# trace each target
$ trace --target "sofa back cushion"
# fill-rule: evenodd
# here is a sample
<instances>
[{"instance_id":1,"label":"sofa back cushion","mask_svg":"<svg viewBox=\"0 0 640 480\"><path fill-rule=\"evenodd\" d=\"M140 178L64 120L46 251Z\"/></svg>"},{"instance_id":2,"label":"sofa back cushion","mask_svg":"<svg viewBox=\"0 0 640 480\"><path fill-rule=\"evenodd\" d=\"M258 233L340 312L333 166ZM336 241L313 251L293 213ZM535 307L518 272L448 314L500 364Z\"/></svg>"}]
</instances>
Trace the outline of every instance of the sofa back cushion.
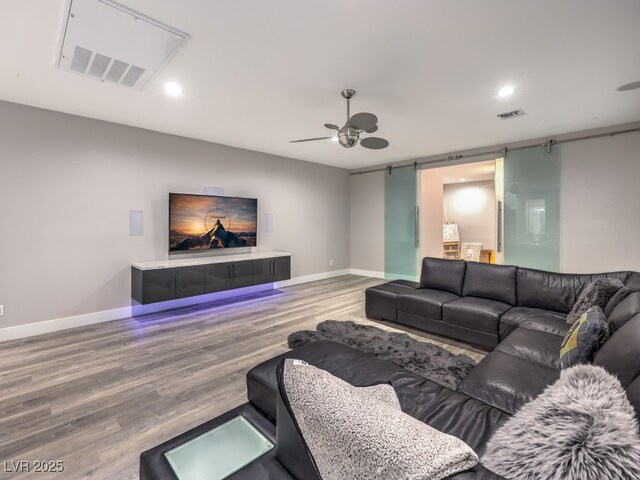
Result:
<instances>
[{"instance_id":1,"label":"sofa back cushion","mask_svg":"<svg viewBox=\"0 0 640 480\"><path fill-rule=\"evenodd\" d=\"M628 390L627 395L637 413L640 411L640 313L628 321L610 336L597 353L593 363L603 367L612 374L616 375L623 387Z\"/></svg>"},{"instance_id":2,"label":"sofa back cushion","mask_svg":"<svg viewBox=\"0 0 640 480\"><path fill-rule=\"evenodd\" d=\"M516 277L517 267L513 266L494 265L474 262L468 262L465 275L463 292L464 296L473 296L495 300L506 303L513 306L516 305Z\"/></svg>"},{"instance_id":3,"label":"sofa back cushion","mask_svg":"<svg viewBox=\"0 0 640 480\"><path fill-rule=\"evenodd\" d=\"M597 274L567 274L543 271L525 268L519 268L517 274L517 296L518 306L543 309L566 313L570 312L583 289L594 280L603 278L620 280L624 283L630 276L630 272L617 272Z\"/></svg>"},{"instance_id":4,"label":"sofa back cushion","mask_svg":"<svg viewBox=\"0 0 640 480\"><path fill-rule=\"evenodd\" d=\"M613 308L608 317L609 327L612 334L618 330L634 317L640 314L640 292L635 291L622 300L618 305Z\"/></svg>"},{"instance_id":5,"label":"sofa back cushion","mask_svg":"<svg viewBox=\"0 0 640 480\"><path fill-rule=\"evenodd\" d=\"M639 291L630 288L625 286L618 290L614 296L610 299L603 311L608 318L616 307L629 296Z\"/></svg>"},{"instance_id":6,"label":"sofa back cushion","mask_svg":"<svg viewBox=\"0 0 640 480\"><path fill-rule=\"evenodd\" d=\"M451 260L428 257L424 257L423 262L420 283L420 288L426 288L442 290L450 292L460 296L462 295L463 285L466 267L466 262L462 260Z\"/></svg>"},{"instance_id":7,"label":"sofa back cushion","mask_svg":"<svg viewBox=\"0 0 640 480\"><path fill-rule=\"evenodd\" d=\"M629 288L636 290L640 290L640 272L631 272L631 273L625 282L625 285Z\"/></svg>"}]
</instances>

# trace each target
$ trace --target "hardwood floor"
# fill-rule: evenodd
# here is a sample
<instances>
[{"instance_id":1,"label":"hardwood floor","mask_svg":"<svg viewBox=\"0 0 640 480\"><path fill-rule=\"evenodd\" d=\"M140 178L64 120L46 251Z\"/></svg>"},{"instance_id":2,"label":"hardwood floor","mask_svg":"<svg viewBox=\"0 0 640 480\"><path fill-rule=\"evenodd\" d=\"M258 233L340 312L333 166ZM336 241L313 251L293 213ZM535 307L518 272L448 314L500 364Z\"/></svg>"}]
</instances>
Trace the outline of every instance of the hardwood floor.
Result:
<instances>
[{"instance_id":1,"label":"hardwood floor","mask_svg":"<svg viewBox=\"0 0 640 480\"><path fill-rule=\"evenodd\" d=\"M139 453L245 402L245 374L252 367L262 361L287 350L286 337L299 329L313 329L317 323L326 319L353 320L389 330L399 330L385 323L369 321L364 315L364 289L382 280L350 275L286 288L238 301L196 307L82 327L23 340L0 343L0 462L0 478L79 479L137 479ZM20 460L32 462L46 460L63 461L63 473L7 472ZM421 338L439 344L457 353L463 351L479 361L484 355L482 351L409 329L401 329Z\"/></svg>"}]
</instances>

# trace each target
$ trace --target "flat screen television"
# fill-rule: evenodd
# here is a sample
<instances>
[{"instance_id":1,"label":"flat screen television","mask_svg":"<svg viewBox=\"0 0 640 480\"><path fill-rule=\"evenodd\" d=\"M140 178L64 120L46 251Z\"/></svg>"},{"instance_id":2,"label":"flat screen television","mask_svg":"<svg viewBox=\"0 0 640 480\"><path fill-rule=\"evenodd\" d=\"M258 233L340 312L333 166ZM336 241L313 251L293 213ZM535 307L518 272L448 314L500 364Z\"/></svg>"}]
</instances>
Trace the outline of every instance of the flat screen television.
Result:
<instances>
[{"instance_id":1,"label":"flat screen television","mask_svg":"<svg viewBox=\"0 0 640 480\"><path fill-rule=\"evenodd\" d=\"M247 247L255 247L257 243L257 199L247 198L169 193L169 251L175 253Z\"/></svg>"}]
</instances>

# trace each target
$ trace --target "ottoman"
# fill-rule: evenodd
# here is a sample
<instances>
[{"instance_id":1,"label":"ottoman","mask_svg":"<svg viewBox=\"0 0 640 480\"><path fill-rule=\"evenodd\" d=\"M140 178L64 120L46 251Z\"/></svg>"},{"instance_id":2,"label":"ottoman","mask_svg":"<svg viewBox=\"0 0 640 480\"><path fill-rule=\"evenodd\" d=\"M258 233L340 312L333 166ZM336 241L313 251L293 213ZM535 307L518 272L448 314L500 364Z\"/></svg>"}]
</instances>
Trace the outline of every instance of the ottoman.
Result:
<instances>
[{"instance_id":1,"label":"ottoman","mask_svg":"<svg viewBox=\"0 0 640 480\"><path fill-rule=\"evenodd\" d=\"M398 294L410 291L419 287L419 283L405 280L397 280L369 288L365 292L365 311L367 317L379 320L397 321L397 314L396 301Z\"/></svg>"}]
</instances>

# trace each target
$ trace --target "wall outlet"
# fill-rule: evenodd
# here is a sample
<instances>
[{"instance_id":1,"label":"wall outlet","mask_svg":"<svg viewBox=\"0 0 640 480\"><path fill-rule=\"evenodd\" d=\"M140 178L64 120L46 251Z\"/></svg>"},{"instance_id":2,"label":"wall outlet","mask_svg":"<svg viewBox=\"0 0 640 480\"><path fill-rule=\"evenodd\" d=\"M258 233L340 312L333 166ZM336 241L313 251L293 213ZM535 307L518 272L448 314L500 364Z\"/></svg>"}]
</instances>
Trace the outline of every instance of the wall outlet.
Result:
<instances>
[{"instance_id":1,"label":"wall outlet","mask_svg":"<svg viewBox=\"0 0 640 480\"><path fill-rule=\"evenodd\" d=\"M329 262L330 267L331 266L334 266L334 261L332 258Z\"/></svg>"},{"instance_id":2,"label":"wall outlet","mask_svg":"<svg viewBox=\"0 0 640 480\"><path fill-rule=\"evenodd\" d=\"M4 305L0 305L0 317L3 316L4 316Z\"/></svg>"}]
</instances>

